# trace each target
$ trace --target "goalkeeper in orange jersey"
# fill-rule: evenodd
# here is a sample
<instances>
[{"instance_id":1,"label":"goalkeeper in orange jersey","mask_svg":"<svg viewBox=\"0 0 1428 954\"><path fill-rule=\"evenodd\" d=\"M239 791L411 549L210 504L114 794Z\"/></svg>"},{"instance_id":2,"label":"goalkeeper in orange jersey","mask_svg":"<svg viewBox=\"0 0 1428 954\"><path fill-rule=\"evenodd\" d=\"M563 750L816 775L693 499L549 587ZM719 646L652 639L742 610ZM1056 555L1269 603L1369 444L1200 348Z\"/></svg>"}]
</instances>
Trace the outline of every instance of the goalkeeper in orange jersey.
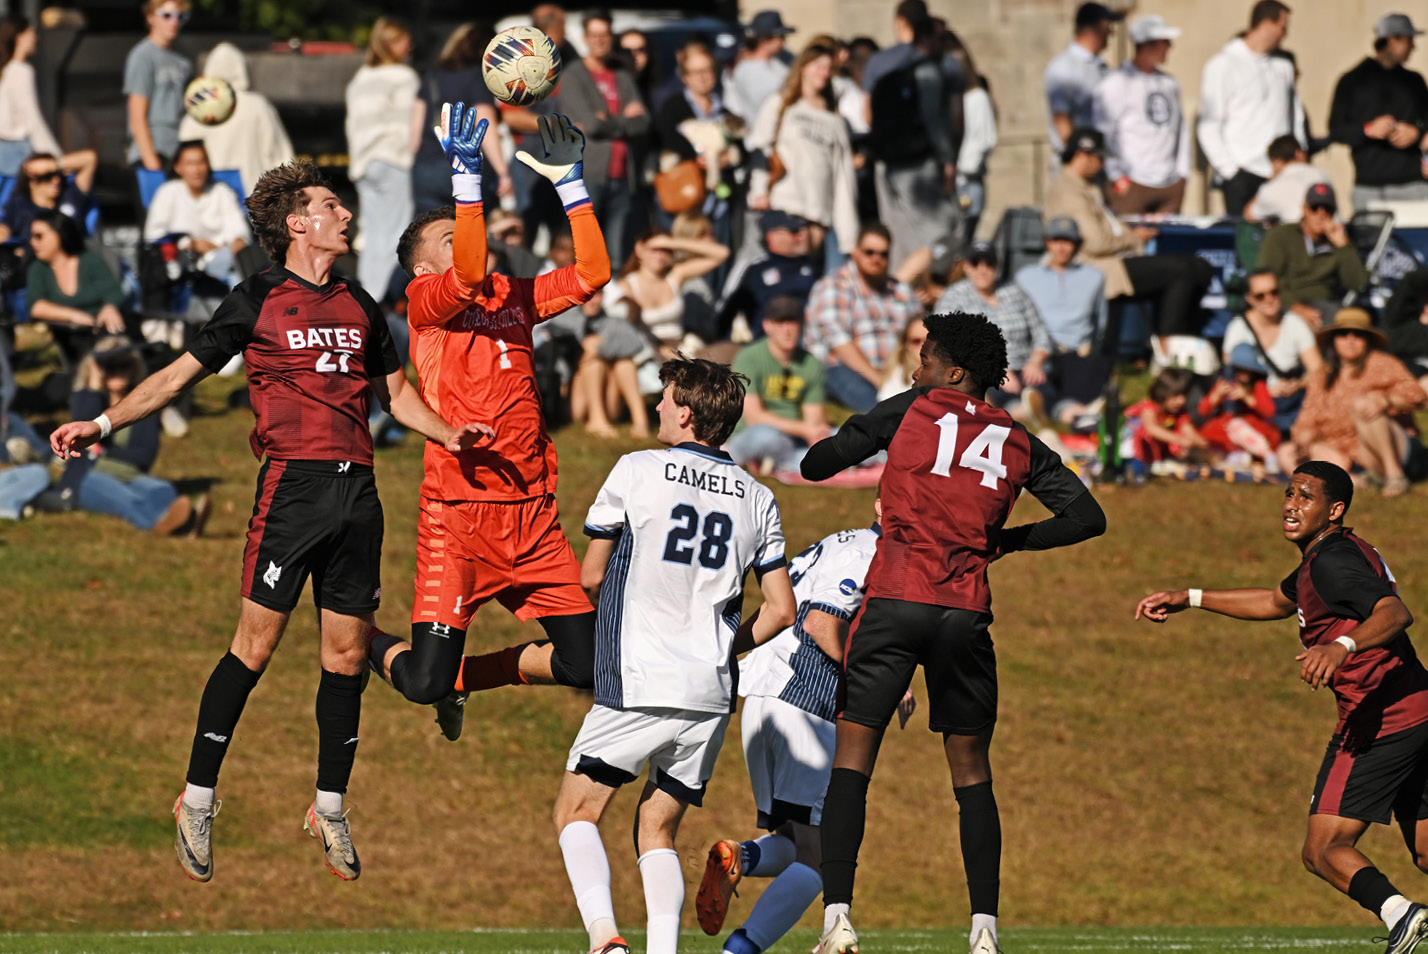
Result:
<instances>
[{"instance_id":1,"label":"goalkeeper in orange jersey","mask_svg":"<svg viewBox=\"0 0 1428 954\"><path fill-rule=\"evenodd\" d=\"M576 263L530 280L490 272L480 185L481 143L488 124L460 103L444 105L436 133L452 165L455 206L420 213L403 233L397 249L401 266L412 279L408 287L411 352L422 396L438 415L493 421L496 437L471 450L455 454L431 444L424 454L425 477L420 489L416 586L410 643L377 630L369 654L372 668L413 702L436 705L438 723L448 740L458 738L468 692L515 684L556 684L588 689L593 684L595 612L580 584L580 565L560 526L556 503L557 458L545 425L533 367L532 329L536 324L590 299L611 278L610 262L582 175L584 136L565 116L541 118L542 157L519 151L518 159L553 183L570 220ZM479 656L463 656L466 632L476 610L493 597L522 621L538 619L547 638Z\"/></svg>"}]
</instances>

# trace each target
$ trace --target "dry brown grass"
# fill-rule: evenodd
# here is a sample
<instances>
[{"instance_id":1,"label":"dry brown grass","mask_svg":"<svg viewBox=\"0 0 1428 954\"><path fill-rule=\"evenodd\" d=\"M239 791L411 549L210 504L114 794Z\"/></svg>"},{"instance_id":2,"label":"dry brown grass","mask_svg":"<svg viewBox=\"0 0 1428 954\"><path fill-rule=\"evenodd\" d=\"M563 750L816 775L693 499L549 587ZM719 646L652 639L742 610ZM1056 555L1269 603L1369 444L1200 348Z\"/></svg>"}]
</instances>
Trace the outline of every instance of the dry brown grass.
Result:
<instances>
[{"instance_id":1,"label":"dry brown grass","mask_svg":"<svg viewBox=\"0 0 1428 954\"><path fill-rule=\"evenodd\" d=\"M163 473L216 479L213 535L201 541L154 541L110 520L77 514L0 527L0 574L6 592L0 639L0 930L572 926L578 923L548 814L566 749L588 704L565 689L506 689L471 700L465 737L455 745L441 741L429 715L376 683L366 696L361 751L348 800L365 875L351 886L330 877L300 823L314 784L316 633L311 611L300 609L271 668L251 699L223 773L215 882L203 887L184 880L172 857L169 807L181 785L199 692L232 632L239 553L257 465L246 455L246 415L201 417L189 439L166 446ZM1012 556L993 570L1003 710L992 755L1005 831L1003 915L1014 924L1323 924L1353 919L1353 907L1301 870L1296 856L1314 774L1334 718L1332 700L1297 684L1293 624L1246 624L1194 613L1159 629L1130 622L1134 600L1159 584L1274 585L1297 561L1277 533L1275 488L1174 485L1098 492L1110 516L1110 534L1073 551ZM860 925L958 924L966 912L954 803L937 741L918 716L909 731L891 734L874 782L859 882ZM382 453L377 474L388 513L383 621L398 631L409 613L418 453L413 447ZM1385 554L1412 609L1427 609L1428 557L1419 545L1426 498L1418 491L1403 501L1362 500L1350 521ZM682 836L691 896L709 842L751 833L754 812L733 731L703 809L690 812ZM871 493L778 487L791 551L870 515ZM568 430L560 434L565 525L574 530L621 446L598 444ZM622 919L637 924L644 914L630 839L634 792L619 797L604 828ZM1408 893L1423 893L1394 831L1374 829L1364 846ZM480 614L472 646L495 647L539 633L490 606ZM211 383L204 397L212 408L222 385ZM1027 503L1013 522L1039 514Z\"/></svg>"}]
</instances>

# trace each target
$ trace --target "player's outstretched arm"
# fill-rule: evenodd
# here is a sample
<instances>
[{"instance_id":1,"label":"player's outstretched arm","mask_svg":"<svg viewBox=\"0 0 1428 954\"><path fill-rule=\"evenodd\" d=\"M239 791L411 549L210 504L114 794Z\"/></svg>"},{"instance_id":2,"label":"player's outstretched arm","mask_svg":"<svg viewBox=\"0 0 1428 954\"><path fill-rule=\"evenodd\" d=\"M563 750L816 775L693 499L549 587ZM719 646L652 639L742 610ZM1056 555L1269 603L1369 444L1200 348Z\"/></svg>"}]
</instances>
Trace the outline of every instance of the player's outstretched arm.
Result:
<instances>
[{"instance_id":1,"label":"player's outstretched arm","mask_svg":"<svg viewBox=\"0 0 1428 954\"><path fill-rule=\"evenodd\" d=\"M575 264L535 278L534 297L539 318L551 317L586 301L611 280L611 266L605 241L593 209L583 175L584 133L567 117L558 114L540 119L541 155L535 156L523 150L517 153L517 159L551 182L555 188L570 221L575 257Z\"/></svg>"},{"instance_id":2,"label":"player's outstretched arm","mask_svg":"<svg viewBox=\"0 0 1428 954\"><path fill-rule=\"evenodd\" d=\"M432 129L452 169L452 193L457 212L457 224L453 242L453 261L456 279L469 286L479 286L485 281L487 252L481 179L482 161L482 142L489 126L486 119L478 119L476 108L459 103L443 103L439 123Z\"/></svg>"},{"instance_id":3,"label":"player's outstretched arm","mask_svg":"<svg viewBox=\"0 0 1428 954\"><path fill-rule=\"evenodd\" d=\"M93 421L70 422L55 430L50 437L51 449L60 458L79 457L82 450L97 443L111 432L139 421L167 406L187 388L210 373L191 353L185 352L163 369L147 378L119 402Z\"/></svg>"},{"instance_id":4,"label":"player's outstretched arm","mask_svg":"<svg viewBox=\"0 0 1428 954\"><path fill-rule=\"evenodd\" d=\"M444 420L423 401L416 388L410 385L403 370L399 369L381 378L371 378L372 385L382 405L401 424L440 444L453 453L461 453L494 436L495 430L488 424L476 422L459 425L453 425Z\"/></svg>"},{"instance_id":5,"label":"player's outstretched arm","mask_svg":"<svg viewBox=\"0 0 1428 954\"><path fill-rule=\"evenodd\" d=\"M1301 663L1301 679L1313 689L1325 685L1350 654L1385 645L1407 630L1414 620L1410 611L1398 596L1385 596L1376 603L1370 616L1349 634L1335 641L1311 647L1294 658Z\"/></svg>"},{"instance_id":6,"label":"player's outstretched arm","mask_svg":"<svg viewBox=\"0 0 1428 954\"><path fill-rule=\"evenodd\" d=\"M858 464L889 445L908 409L916 398L925 392L926 388L909 390L881 402L867 413L855 415L847 420L836 433L812 446L804 456L800 468L802 476L808 480L818 481L825 480L847 468Z\"/></svg>"},{"instance_id":7,"label":"player's outstretched arm","mask_svg":"<svg viewBox=\"0 0 1428 954\"><path fill-rule=\"evenodd\" d=\"M1147 596L1138 603L1134 619L1162 623L1171 615L1192 608L1199 608L1237 619L1262 621L1288 618L1296 613L1296 605L1277 588L1248 588L1229 590L1201 590L1183 589L1172 591L1158 591Z\"/></svg>"}]
</instances>

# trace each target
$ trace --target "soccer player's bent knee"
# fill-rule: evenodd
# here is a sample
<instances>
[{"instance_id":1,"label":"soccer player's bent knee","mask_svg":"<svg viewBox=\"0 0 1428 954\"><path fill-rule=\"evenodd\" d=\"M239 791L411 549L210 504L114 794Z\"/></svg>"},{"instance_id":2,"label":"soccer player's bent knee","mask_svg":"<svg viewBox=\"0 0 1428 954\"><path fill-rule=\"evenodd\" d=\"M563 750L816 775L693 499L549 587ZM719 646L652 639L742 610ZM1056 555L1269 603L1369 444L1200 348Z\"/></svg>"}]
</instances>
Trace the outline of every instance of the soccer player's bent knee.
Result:
<instances>
[{"instance_id":1,"label":"soccer player's bent knee","mask_svg":"<svg viewBox=\"0 0 1428 954\"><path fill-rule=\"evenodd\" d=\"M400 688L403 696L409 701L421 705L432 705L444 699L454 690L456 673L445 673L422 669L408 665L402 675Z\"/></svg>"}]
</instances>

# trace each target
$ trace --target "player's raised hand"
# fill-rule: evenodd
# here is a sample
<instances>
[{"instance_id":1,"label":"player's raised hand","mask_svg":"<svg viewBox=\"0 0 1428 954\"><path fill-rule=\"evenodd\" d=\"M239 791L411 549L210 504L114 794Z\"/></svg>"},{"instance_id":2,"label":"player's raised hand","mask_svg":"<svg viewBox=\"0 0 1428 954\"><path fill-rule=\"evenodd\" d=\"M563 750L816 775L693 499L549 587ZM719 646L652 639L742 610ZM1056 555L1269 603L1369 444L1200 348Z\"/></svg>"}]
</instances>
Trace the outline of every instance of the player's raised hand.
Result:
<instances>
[{"instance_id":1,"label":"player's raised hand","mask_svg":"<svg viewBox=\"0 0 1428 954\"><path fill-rule=\"evenodd\" d=\"M495 432L491 426L483 423L473 422L455 430L444 446L449 451L453 453L461 453L474 447L483 441L494 438Z\"/></svg>"},{"instance_id":2,"label":"player's raised hand","mask_svg":"<svg viewBox=\"0 0 1428 954\"><path fill-rule=\"evenodd\" d=\"M544 177L557 187L583 179L583 152L586 138L577 126L565 115L540 116L539 122L542 155L537 157L523 150L516 152L517 159Z\"/></svg>"},{"instance_id":3,"label":"player's raised hand","mask_svg":"<svg viewBox=\"0 0 1428 954\"><path fill-rule=\"evenodd\" d=\"M1348 657L1348 648L1336 641L1327 644L1313 646L1297 655L1294 659L1301 662L1301 680L1315 690L1329 683L1332 676Z\"/></svg>"},{"instance_id":4,"label":"player's raised hand","mask_svg":"<svg viewBox=\"0 0 1428 954\"><path fill-rule=\"evenodd\" d=\"M1138 604L1134 618L1138 620L1142 618L1158 623L1164 622L1171 614L1180 612L1189 608L1189 594L1187 590L1158 591L1142 599Z\"/></svg>"},{"instance_id":5,"label":"player's raised hand","mask_svg":"<svg viewBox=\"0 0 1428 954\"><path fill-rule=\"evenodd\" d=\"M53 452L61 459L78 458L83 450L99 442L101 435L100 425L93 421L75 421L62 425L50 434L50 445Z\"/></svg>"},{"instance_id":6,"label":"player's raised hand","mask_svg":"<svg viewBox=\"0 0 1428 954\"><path fill-rule=\"evenodd\" d=\"M433 130L455 174L480 174L482 160L481 145L488 126L487 119L477 120L476 107L467 107L461 102L443 104L439 123Z\"/></svg>"}]
</instances>

